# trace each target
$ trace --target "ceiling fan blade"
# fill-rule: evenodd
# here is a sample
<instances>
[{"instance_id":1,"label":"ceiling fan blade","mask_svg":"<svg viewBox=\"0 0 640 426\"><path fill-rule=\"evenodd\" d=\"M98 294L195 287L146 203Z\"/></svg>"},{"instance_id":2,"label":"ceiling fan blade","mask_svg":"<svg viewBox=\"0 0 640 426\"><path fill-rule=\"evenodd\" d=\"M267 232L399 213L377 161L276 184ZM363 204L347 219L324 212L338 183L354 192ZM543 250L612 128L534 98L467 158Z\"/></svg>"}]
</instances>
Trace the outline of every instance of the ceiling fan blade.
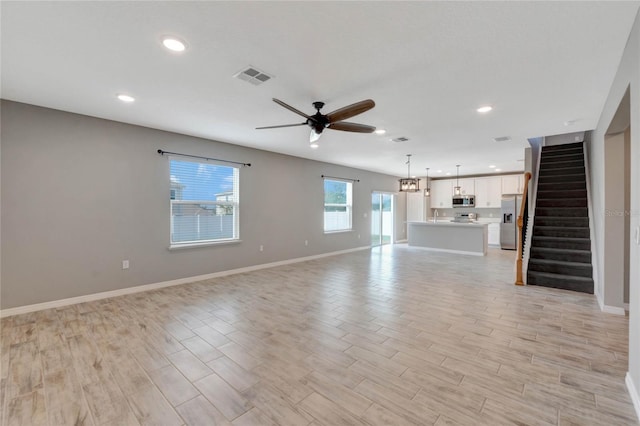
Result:
<instances>
[{"instance_id":1,"label":"ceiling fan blade","mask_svg":"<svg viewBox=\"0 0 640 426\"><path fill-rule=\"evenodd\" d=\"M375 102L371 99L367 99L344 107L334 111L326 115L327 118L330 123L333 123L344 120L367 111L375 106Z\"/></svg>"},{"instance_id":2,"label":"ceiling fan blade","mask_svg":"<svg viewBox=\"0 0 640 426\"><path fill-rule=\"evenodd\" d=\"M279 128L290 127L306 125L308 123L304 122L306 123L293 124L281 125L272 126L260 127L256 127L256 129L268 129Z\"/></svg>"},{"instance_id":3,"label":"ceiling fan blade","mask_svg":"<svg viewBox=\"0 0 640 426\"><path fill-rule=\"evenodd\" d=\"M278 99L274 98L272 98L273 101L285 108L293 112L310 120L315 121L312 117L289 105Z\"/></svg>"},{"instance_id":4,"label":"ceiling fan blade","mask_svg":"<svg viewBox=\"0 0 640 426\"><path fill-rule=\"evenodd\" d=\"M363 133L370 133L375 132L376 128L372 126L362 124L346 122L338 122L329 124L328 128L335 130Z\"/></svg>"}]
</instances>

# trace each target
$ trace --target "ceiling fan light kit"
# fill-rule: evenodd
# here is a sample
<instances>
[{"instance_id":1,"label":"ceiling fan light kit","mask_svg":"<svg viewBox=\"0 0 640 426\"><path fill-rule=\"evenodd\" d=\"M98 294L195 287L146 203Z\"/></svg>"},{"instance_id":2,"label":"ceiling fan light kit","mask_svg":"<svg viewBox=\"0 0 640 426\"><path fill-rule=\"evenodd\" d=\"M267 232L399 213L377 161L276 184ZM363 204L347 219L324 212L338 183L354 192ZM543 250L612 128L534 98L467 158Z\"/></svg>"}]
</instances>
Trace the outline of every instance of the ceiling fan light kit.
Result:
<instances>
[{"instance_id":1,"label":"ceiling fan light kit","mask_svg":"<svg viewBox=\"0 0 640 426\"><path fill-rule=\"evenodd\" d=\"M407 159L406 163L408 167L408 177L399 179L399 192L419 192L419 179L411 177L410 172L410 160L411 154L407 154Z\"/></svg>"},{"instance_id":2,"label":"ceiling fan light kit","mask_svg":"<svg viewBox=\"0 0 640 426\"><path fill-rule=\"evenodd\" d=\"M308 125L307 126L311 127L310 140L311 144L315 143L320 137L323 131L327 128L335 130L362 133L373 133L376 129L375 127L358 123L344 122L344 120L372 109L375 105L374 101L370 99L364 100L347 106L334 111L328 114L323 114L319 111L324 107L324 102L317 101L312 103L317 112L312 115L308 115L278 99L274 98L272 100L283 107L307 119L302 123L260 127L255 129L268 129Z\"/></svg>"}]
</instances>

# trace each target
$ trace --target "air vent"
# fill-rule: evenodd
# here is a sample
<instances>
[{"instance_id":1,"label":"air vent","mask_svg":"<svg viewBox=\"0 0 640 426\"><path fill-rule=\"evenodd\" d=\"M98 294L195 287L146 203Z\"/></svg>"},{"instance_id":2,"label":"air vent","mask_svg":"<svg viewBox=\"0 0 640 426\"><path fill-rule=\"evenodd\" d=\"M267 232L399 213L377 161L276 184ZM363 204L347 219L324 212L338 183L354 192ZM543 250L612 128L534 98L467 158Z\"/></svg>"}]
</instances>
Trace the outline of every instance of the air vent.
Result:
<instances>
[{"instance_id":1,"label":"air vent","mask_svg":"<svg viewBox=\"0 0 640 426\"><path fill-rule=\"evenodd\" d=\"M397 142L395 143L401 142L405 142L409 140L407 137L400 137L392 139L392 142Z\"/></svg>"},{"instance_id":2,"label":"air vent","mask_svg":"<svg viewBox=\"0 0 640 426\"><path fill-rule=\"evenodd\" d=\"M504 137L498 137L494 138L494 141L497 142L504 142L511 141L511 137L507 136L502 136Z\"/></svg>"},{"instance_id":3,"label":"air vent","mask_svg":"<svg viewBox=\"0 0 640 426\"><path fill-rule=\"evenodd\" d=\"M274 77L252 66L248 66L247 68L242 70L234 75L234 77L250 83L254 85L260 85Z\"/></svg>"}]
</instances>

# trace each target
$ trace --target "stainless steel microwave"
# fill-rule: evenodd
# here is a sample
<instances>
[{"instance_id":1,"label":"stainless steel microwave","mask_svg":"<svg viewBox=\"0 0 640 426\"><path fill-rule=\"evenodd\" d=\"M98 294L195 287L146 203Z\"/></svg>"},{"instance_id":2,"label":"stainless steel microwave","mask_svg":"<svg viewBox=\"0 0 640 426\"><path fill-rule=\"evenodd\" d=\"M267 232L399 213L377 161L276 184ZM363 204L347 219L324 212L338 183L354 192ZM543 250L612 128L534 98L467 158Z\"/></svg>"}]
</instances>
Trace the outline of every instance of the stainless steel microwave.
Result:
<instances>
[{"instance_id":1,"label":"stainless steel microwave","mask_svg":"<svg viewBox=\"0 0 640 426\"><path fill-rule=\"evenodd\" d=\"M471 208L475 207L475 196L473 195L454 195L452 201L452 206L455 208Z\"/></svg>"}]
</instances>

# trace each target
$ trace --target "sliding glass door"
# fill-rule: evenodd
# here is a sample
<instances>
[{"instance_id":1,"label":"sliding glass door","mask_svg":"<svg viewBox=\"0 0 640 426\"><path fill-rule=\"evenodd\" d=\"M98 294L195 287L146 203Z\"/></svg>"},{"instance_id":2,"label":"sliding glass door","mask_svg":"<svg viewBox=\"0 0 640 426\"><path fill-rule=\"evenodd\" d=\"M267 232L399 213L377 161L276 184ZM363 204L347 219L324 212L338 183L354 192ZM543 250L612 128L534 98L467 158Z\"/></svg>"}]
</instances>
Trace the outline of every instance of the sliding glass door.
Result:
<instances>
[{"instance_id":1,"label":"sliding glass door","mask_svg":"<svg viewBox=\"0 0 640 426\"><path fill-rule=\"evenodd\" d=\"M372 246L379 246L385 244L389 244L393 242L393 194L380 192L372 192L372 209L371 216L372 220L371 227L371 242Z\"/></svg>"}]
</instances>

